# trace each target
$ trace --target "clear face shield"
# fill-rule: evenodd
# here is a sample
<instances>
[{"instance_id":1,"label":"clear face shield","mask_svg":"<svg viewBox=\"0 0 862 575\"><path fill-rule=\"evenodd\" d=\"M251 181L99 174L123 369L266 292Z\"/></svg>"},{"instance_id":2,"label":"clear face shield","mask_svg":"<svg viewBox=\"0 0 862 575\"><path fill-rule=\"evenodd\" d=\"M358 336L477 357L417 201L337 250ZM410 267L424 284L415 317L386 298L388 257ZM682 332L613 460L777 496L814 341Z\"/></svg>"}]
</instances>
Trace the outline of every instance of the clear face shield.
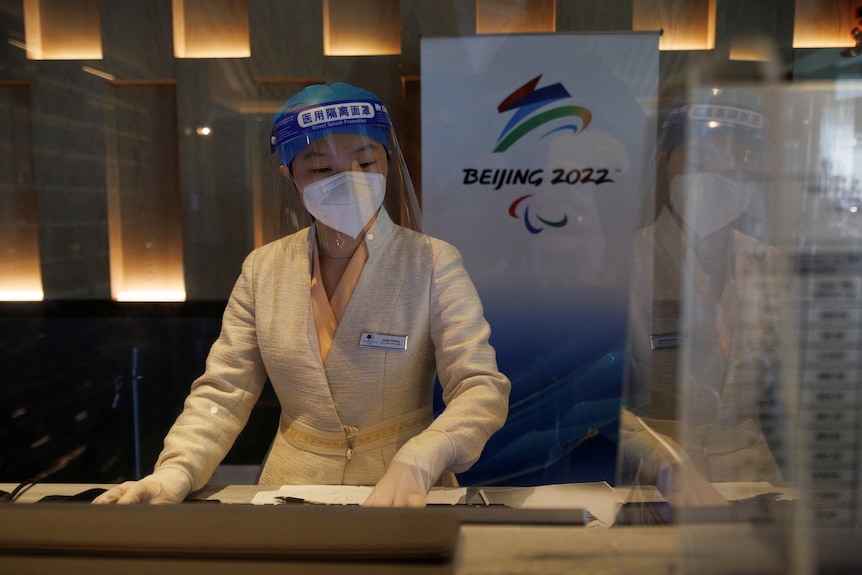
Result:
<instances>
[{"instance_id":1,"label":"clear face shield","mask_svg":"<svg viewBox=\"0 0 862 575\"><path fill-rule=\"evenodd\" d=\"M285 195L298 197L314 226L319 250L323 253L334 253L355 247L383 212L396 224L421 232L421 216L415 192L385 106L376 99L352 99L314 104L280 114L274 125L271 142L273 151L278 150L282 161L281 172L287 188ZM299 215L300 208L294 198L287 198L288 218L295 230L305 218Z\"/></svg>"},{"instance_id":2,"label":"clear face shield","mask_svg":"<svg viewBox=\"0 0 862 575\"><path fill-rule=\"evenodd\" d=\"M712 87L704 89L673 109L665 133L663 166L667 179L668 204L674 214L682 219L693 238L706 238L729 226L748 235L763 239L768 235L766 201L768 186L769 148L764 115L758 109L763 96L752 90L723 87Z\"/></svg>"}]
</instances>

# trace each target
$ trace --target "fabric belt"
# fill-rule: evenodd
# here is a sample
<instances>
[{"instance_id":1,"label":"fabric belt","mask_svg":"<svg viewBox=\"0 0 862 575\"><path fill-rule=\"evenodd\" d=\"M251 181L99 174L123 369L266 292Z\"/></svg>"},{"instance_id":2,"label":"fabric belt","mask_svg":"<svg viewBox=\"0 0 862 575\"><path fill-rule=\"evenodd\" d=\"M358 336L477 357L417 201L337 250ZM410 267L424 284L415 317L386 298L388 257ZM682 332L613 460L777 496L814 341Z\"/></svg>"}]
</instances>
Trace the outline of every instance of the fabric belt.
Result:
<instances>
[{"instance_id":1,"label":"fabric belt","mask_svg":"<svg viewBox=\"0 0 862 575\"><path fill-rule=\"evenodd\" d=\"M343 426L343 431L327 431L319 430L304 424L282 413L281 420L283 435L289 443L300 449L323 455L341 455L351 459L354 454L372 450L416 435L416 429L425 429L433 420L432 405L428 405L367 427Z\"/></svg>"}]
</instances>

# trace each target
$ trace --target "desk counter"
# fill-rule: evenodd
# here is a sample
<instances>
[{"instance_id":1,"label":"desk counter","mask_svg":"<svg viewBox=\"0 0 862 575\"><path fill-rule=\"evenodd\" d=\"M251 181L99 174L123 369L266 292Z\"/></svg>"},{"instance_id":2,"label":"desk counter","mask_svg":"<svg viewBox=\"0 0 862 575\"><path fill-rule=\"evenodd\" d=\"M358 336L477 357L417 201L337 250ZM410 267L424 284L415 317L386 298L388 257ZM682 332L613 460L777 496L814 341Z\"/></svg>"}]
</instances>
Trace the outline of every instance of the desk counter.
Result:
<instances>
[{"instance_id":1,"label":"desk counter","mask_svg":"<svg viewBox=\"0 0 862 575\"><path fill-rule=\"evenodd\" d=\"M694 573L718 573L775 572L782 559L781 551L758 539L748 524L687 526L683 528L665 526L535 525L490 525L470 523L458 526L454 551L449 561L423 562L284 561L250 559L243 561L239 572L236 560L149 558L20 556L8 553L0 555L0 572L24 575L28 573L125 573L206 573L213 575L241 572L245 574L284 573L360 573L364 574L425 573L463 575L527 574L532 575L587 573L594 575L665 575L680 570L680 546L697 550L694 555L686 555L683 562ZM209 486L191 496L198 500L217 500L224 504L246 504L263 486ZM99 485L39 484L21 493L15 504L33 503L48 495L72 495ZM0 484L0 489L10 491L15 485ZM63 504L71 514L76 504ZM410 510L420 514L425 510Z\"/></svg>"}]
</instances>

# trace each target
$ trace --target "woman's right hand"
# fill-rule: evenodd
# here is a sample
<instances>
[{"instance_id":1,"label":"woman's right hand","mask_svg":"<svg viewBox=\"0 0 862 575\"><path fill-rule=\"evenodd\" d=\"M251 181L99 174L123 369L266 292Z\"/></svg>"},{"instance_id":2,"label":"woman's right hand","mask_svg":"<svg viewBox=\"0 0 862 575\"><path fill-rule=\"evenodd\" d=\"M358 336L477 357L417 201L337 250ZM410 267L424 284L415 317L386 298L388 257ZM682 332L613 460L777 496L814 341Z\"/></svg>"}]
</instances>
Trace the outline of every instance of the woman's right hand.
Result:
<instances>
[{"instance_id":1,"label":"woman's right hand","mask_svg":"<svg viewBox=\"0 0 862 575\"><path fill-rule=\"evenodd\" d=\"M134 504L143 503L160 504L181 503L189 492L191 487L191 482L185 474L179 470L167 468L159 470L148 476L138 481L127 481L110 489L93 500L93 504Z\"/></svg>"}]
</instances>

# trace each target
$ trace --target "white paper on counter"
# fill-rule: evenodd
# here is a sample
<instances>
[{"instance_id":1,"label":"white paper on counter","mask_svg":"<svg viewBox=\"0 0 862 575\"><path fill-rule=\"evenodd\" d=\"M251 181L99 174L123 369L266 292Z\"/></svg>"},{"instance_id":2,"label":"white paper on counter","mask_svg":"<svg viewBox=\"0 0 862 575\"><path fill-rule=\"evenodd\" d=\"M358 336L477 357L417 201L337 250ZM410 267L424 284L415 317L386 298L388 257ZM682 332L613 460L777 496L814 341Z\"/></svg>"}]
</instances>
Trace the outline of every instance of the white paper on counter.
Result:
<instances>
[{"instance_id":1,"label":"white paper on counter","mask_svg":"<svg viewBox=\"0 0 862 575\"><path fill-rule=\"evenodd\" d=\"M529 487L478 487L469 489L482 491L491 504L504 504L510 507L525 509L584 509L605 525L612 525L623 502L621 495L605 482L562 484ZM254 496L252 503L260 505L281 503L275 498L289 496L315 503L339 505L357 505L363 503L372 490L371 486L313 485L284 485L277 491L261 491ZM462 504L466 502L468 488L434 487L429 494L427 502L431 504Z\"/></svg>"},{"instance_id":2,"label":"white paper on counter","mask_svg":"<svg viewBox=\"0 0 862 575\"><path fill-rule=\"evenodd\" d=\"M728 501L732 502L736 501L740 501L754 497L769 494L774 494L776 500L791 500L795 498L794 491L791 487L781 486L775 486L768 482L728 482L724 483L712 483L713 487Z\"/></svg>"},{"instance_id":3,"label":"white paper on counter","mask_svg":"<svg viewBox=\"0 0 862 575\"><path fill-rule=\"evenodd\" d=\"M618 492L606 482L556 484L531 487L490 487L482 488L491 503L502 503L516 508L527 509L582 509L587 511L601 523L609 526L614 524L618 512L624 501Z\"/></svg>"},{"instance_id":4,"label":"white paper on counter","mask_svg":"<svg viewBox=\"0 0 862 575\"><path fill-rule=\"evenodd\" d=\"M363 503L372 490L372 486L322 485L283 485L276 491L262 491L257 493L252 500L252 504L261 505L282 503L276 497L293 497L313 503L321 503L337 505L357 505Z\"/></svg>"}]
</instances>

